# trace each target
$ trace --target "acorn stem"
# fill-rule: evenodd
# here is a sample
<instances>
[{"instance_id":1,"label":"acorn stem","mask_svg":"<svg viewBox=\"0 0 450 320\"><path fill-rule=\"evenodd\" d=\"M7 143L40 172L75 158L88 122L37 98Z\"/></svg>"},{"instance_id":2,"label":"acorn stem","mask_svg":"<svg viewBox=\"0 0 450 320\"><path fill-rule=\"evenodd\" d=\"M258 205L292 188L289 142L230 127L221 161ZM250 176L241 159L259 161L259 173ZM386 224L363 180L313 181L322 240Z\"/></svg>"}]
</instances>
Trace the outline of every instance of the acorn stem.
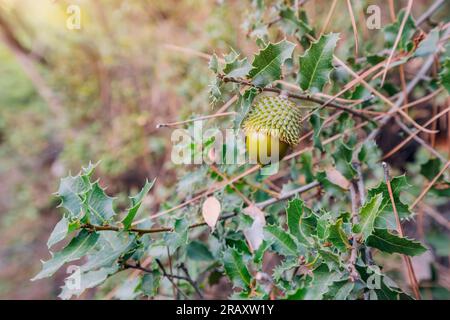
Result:
<instances>
[{"instance_id":1,"label":"acorn stem","mask_svg":"<svg viewBox=\"0 0 450 320\"><path fill-rule=\"evenodd\" d=\"M287 99L289 98L289 92L286 90L281 90L279 94L280 98Z\"/></svg>"}]
</instances>

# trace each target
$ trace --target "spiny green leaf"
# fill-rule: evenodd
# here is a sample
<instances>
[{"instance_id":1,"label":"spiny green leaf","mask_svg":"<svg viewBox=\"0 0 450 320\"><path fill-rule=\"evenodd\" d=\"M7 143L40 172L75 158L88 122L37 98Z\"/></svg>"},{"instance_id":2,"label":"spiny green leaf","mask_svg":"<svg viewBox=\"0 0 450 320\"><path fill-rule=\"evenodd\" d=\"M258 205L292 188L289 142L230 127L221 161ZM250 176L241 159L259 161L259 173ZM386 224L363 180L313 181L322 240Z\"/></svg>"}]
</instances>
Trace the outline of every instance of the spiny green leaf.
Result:
<instances>
[{"instance_id":1,"label":"spiny green leaf","mask_svg":"<svg viewBox=\"0 0 450 320\"><path fill-rule=\"evenodd\" d=\"M205 244L199 241L192 241L187 247L187 254L188 258L193 260L196 261L210 261L214 259L213 255Z\"/></svg>"},{"instance_id":2,"label":"spiny green leaf","mask_svg":"<svg viewBox=\"0 0 450 320\"><path fill-rule=\"evenodd\" d=\"M442 164L441 160L438 158L430 158L427 162L421 165L420 173L429 180L431 181L432 179L436 177L440 170L441 170ZM438 180L438 181L443 179L443 176L441 175Z\"/></svg>"},{"instance_id":3,"label":"spiny green leaf","mask_svg":"<svg viewBox=\"0 0 450 320\"><path fill-rule=\"evenodd\" d=\"M357 270L361 277L368 287L370 287L371 299L388 300L411 300L411 297L410 297L399 289L397 285L388 277L380 271L378 266L375 265L365 266L356 265Z\"/></svg>"},{"instance_id":4,"label":"spiny green leaf","mask_svg":"<svg viewBox=\"0 0 450 320\"><path fill-rule=\"evenodd\" d=\"M300 70L298 82L302 89L314 93L322 91L324 86L329 80L330 73L333 69L332 61L335 48L340 35L336 33L329 33L331 34L321 36L320 39L312 43L310 48L299 58Z\"/></svg>"},{"instance_id":5,"label":"spiny green leaf","mask_svg":"<svg viewBox=\"0 0 450 320\"><path fill-rule=\"evenodd\" d=\"M304 203L301 199L297 198L289 201L288 205L286 209L287 215L287 222L290 233L297 238L298 241L307 245L311 245L312 241L303 233L303 228L308 227L307 225L310 221L304 219L303 214Z\"/></svg>"},{"instance_id":6,"label":"spiny green leaf","mask_svg":"<svg viewBox=\"0 0 450 320\"><path fill-rule=\"evenodd\" d=\"M395 216L393 210L392 205L386 183L382 182L377 187L373 188L368 191L368 198L371 198L377 194L381 193L383 198L379 209L380 211L379 215L375 221L375 227L382 228L386 228L395 229L396 225ZM410 212L408 206L400 201L400 192L405 189L409 187L405 175L394 177L391 181L391 185L393 196L397 211L399 215L400 219L404 219L410 216Z\"/></svg>"},{"instance_id":7,"label":"spiny green leaf","mask_svg":"<svg viewBox=\"0 0 450 320\"><path fill-rule=\"evenodd\" d=\"M272 276L275 282L279 283L283 280L283 276L285 272L292 270L297 267L299 266L299 264L298 259L292 258L283 261L278 265L274 268Z\"/></svg>"},{"instance_id":8,"label":"spiny green leaf","mask_svg":"<svg viewBox=\"0 0 450 320\"><path fill-rule=\"evenodd\" d=\"M368 238L366 242L368 246L373 247L385 252L392 253L399 253L408 255L412 256L419 255L425 252L427 249L421 245L421 243L404 237L400 237L389 232L388 230L375 228L373 234Z\"/></svg>"},{"instance_id":9,"label":"spiny green leaf","mask_svg":"<svg viewBox=\"0 0 450 320\"><path fill-rule=\"evenodd\" d=\"M32 281L48 277L52 275L61 267L66 263L79 259L89 252L93 247L96 243L99 237L99 233L92 233L86 230L81 230L79 234L71 240L71 241L62 251L52 254L52 258L50 260L43 262L43 267L41 271L32 279Z\"/></svg>"},{"instance_id":10,"label":"spiny green leaf","mask_svg":"<svg viewBox=\"0 0 450 320\"><path fill-rule=\"evenodd\" d=\"M320 248L318 251L319 254L321 259L328 267L331 270L340 268L342 266L342 262L339 255L338 254L333 252L328 248Z\"/></svg>"},{"instance_id":11,"label":"spiny green leaf","mask_svg":"<svg viewBox=\"0 0 450 320\"><path fill-rule=\"evenodd\" d=\"M359 214L360 218L359 224L353 229L357 233L362 233L364 241L372 234L374 228L374 224L377 217L380 212L380 207L383 200L382 194L380 193L367 200L364 206L360 210Z\"/></svg>"},{"instance_id":12,"label":"spiny green leaf","mask_svg":"<svg viewBox=\"0 0 450 320\"><path fill-rule=\"evenodd\" d=\"M347 300L351 292L355 286L355 283L351 282L347 280L343 280L341 281L337 281L333 283L332 284L329 288L327 293L324 295L324 299L329 300Z\"/></svg>"},{"instance_id":13,"label":"spiny green leaf","mask_svg":"<svg viewBox=\"0 0 450 320\"><path fill-rule=\"evenodd\" d=\"M305 295L307 291L307 289L303 287L300 287L294 290L295 291L288 292L285 299L288 300L304 300Z\"/></svg>"},{"instance_id":14,"label":"spiny green leaf","mask_svg":"<svg viewBox=\"0 0 450 320\"><path fill-rule=\"evenodd\" d=\"M338 170L342 173L343 176L350 180L356 175L356 171L351 164L353 152L353 148L349 147L349 146L342 142L338 146L336 150L332 156L335 162L336 168Z\"/></svg>"},{"instance_id":15,"label":"spiny green leaf","mask_svg":"<svg viewBox=\"0 0 450 320\"><path fill-rule=\"evenodd\" d=\"M264 87L276 80L279 80L281 76L281 68L285 61L291 57L295 47L295 44L286 40L283 40L274 44L271 43L257 54L252 64L252 68L249 73L249 77L251 78L254 85L258 87Z\"/></svg>"},{"instance_id":16,"label":"spiny green leaf","mask_svg":"<svg viewBox=\"0 0 450 320\"><path fill-rule=\"evenodd\" d=\"M243 120L246 116L248 112L249 111L254 99L257 95L259 91L255 88L250 88L245 91L244 94L239 96L239 99L237 105L238 110L238 114L235 119L235 128L240 128Z\"/></svg>"},{"instance_id":17,"label":"spiny green leaf","mask_svg":"<svg viewBox=\"0 0 450 320\"><path fill-rule=\"evenodd\" d=\"M92 189L88 193L86 199L84 203L84 208L89 215L89 221L94 224L102 225L104 224L108 224L115 215L113 207L113 202L114 198L108 196L100 186L98 182L93 184Z\"/></svg>"},{"instance_id":18,"label":"spiny green leaf","mask_svg":"<svg viewBox=\"0 0 450 320\"><path fill-rule=\"evenodd\" d=\"M275 240L275 244L279 247L280 251L279 253L287 256L292 255L296 256L300 254L299 249L292 236L284 230L277 226L273 225L268 225L263 229Z\"/></svg>"},{"instance_id":19,"label":"spiny green leaf","mask_svg":"<svg viewBox=\"0 0 450 320\"><path fill-rule=\"evenodd\" d=\"M313 271L313 279L309 285L305 296L305 300L321 300L326 293L330 290L330 286L336 281L339 280L340 276L338 272L331 272L325 264L322 264Z\"/></svg>"},{"instance_id":20,"label":"spiny green leaf","mask_svg":"<svg viewBox=\"0 0 450 320\"><path fill-rule=\"evenodd\" d=\"M349 243L348 238L342 227L343 222L342 218L337 220L335 224L330 225L329 230L329 234L328 239L339 251L344 252L348 251L351 247Z\"/></svg>"},{"instance_id":21,"label":"spiny green leaf","mask_svg":"<svg viewBox=\"0 0 450 320\"><path fill-rule=\"evenodd\" d=\"M287 222L290 233L298 238L301 238L300 231L300 219L302 215L304 202L300 199L296 198L288 202L288 205L286 209L287 215Z\"/></svg>"},{"instance_id":22,"label":"spiny green leaf","mask_svg":"<svg viewBox=\"0 0 450 320\"><path fill-rule=\"evenodd\" d=\"M322 172L317 172L316 177L320 184L324 189L327 193L335 197L340 197L344 195L345 194L345 190L339 186L331 182L327 177L327 176L326 172L320 171Z\"/></svg>"},{"instance_id":23,"label":"spiny green leaf","mask_svg":"<svg viewBox=\"0 0 450 320\"><path fill-rule=\"evenodd\" d=\"M218 58L216 54L214 53L211 57L208 66L208 68L214 72L214 73L218 73L219 71L219 67Z\"/></svg>"},{"instance_id":24,"label":"spiny green leaf","mask_svg":"<svg viewBox=\"0 0 450 320\"><path fill-rule=\"evenodd\" d=\"M306 152L302 154L301 154L299 159L300 165L299 173L304 175L306 183L310 183L311 182L315 179L313 171L313 163L312 152Z\"/></svg>"},{"instance_id":25,"label":"spiny green leaf","mask_svg":"<svg viewBox=\"0 0 450 320\"><path fill-rule=\"evenodd\" d=\"M84 175L79 174L76 176L69 176L61 179L60 185L57 194L60 198L61 202L60 206L64 207L68 212L70 220L78 219L82 218L81 217L83 206L83 201L87 192L91 189L91 185L88 177Z\"/></svg>"},{"instance_id":26,"label":"spiny green leaf","mask_svg":"<svg viewBox=\"0 0 450 320\"><path fill-rule=\"evenodd\" d=\"M161 273L159 270L155 270L151 273L147 273L143 276L141 285L141 289L145 295L152 297L157 295L159 286L160 285L160 281L162 277Z\"/></svg>"},{"instance_id":27,"label":"spiny green leaf","mask_svg":"<svg viewBox=\"0 0 450 320\"><path fill-rule=\"evenodd\" d=\"M329 214L323 215L325 214L321 214L317 220L317 235L319 239L324 240L329 236L330 217Z\"/></svg>"},{"instance_id":28,"label":"spiny green leaf","mask_svg":"<svg viewBox=\"0 0 450 320\"><path fill-rule=\"evenodd\" d=\"M252 277L245 264L243 260L242 254L239 253L235 248L229 248L225 251L223 259L224 267L226 273L231 280L235 286L245 289L248 289L250 286Z\"/></svg>"},{"instance_id":29,"label":"spiny green leaf","mask_svg":"<svg viewBox=\"0 0 450 320\"><path fill-rule=\"evenodd\" d=\"M90 161L88 165L89 166L84 167L83 166L80 174L84 176L89 179L90 179L94 171L94 170L100 162L99 160L97 163L93 163Z\"/></svg>"},{"instance_id":30,"label":"spiny green leaf","mask_svg":"<svg viewBox=\"0 0 450 320\"><path fill-rule=\"evenodd\" d=\"M284 21L291 25L302 33L310 33L313 31L311 27L304 21L301 18L297 17L296 13L291 8L287 7L281 9L279 14L283 21Z\"/></svg>"},{"instance_id":31,"label":"spiny green leaf","mask_svg":"<svg viewBox=\"0 0 450 320\"><path fill-rule=\"evenodd\" d=\"M385 48L392 48L394 44L396 37L398 36L401 24L405 15L405 11L406 10L402 9L397 16L397 20L392 24L388 25L384 28L385 42ZM402 50L407 51L407 47L410 40L416 30L415 23L411 15L409 15L404 26L400 40L398 44L398 49Z\"/></svg>"},{"instance_id":32,"label":"spiny green leaf","mask_svg":"<svg viewBox=\"0 0 450 320\"><path fill-rule=\"evenodd\" d=\"M239 56L237 53L231 60L227 62L223 70L224 73L229 77L238 78L242 78L246 77L249 72L252 68L246 57L240 60L239 61Z\"/></svg>"},{"instance_id":33,"label":"spiny green leaf","mask_svg":"<svg viewBox=\"0 0 450 320\"><path fill-rule=\"evenodd\" d=\"M165 233L164 236L164 240L167 246L169 246L172 251L173 251L180 247L187 245L188 241L188 237L189 225L187 219L180 218L176 220L175 221L174 226L174 230L173 232Z\"/></svg>"},{"instance_id":34,"label":"spiny green leaf","mask_svg":"<svg viewBox=\"0 0 450 320\"><path fill-rule=\"evenodd\" d=\"M125 232L102 231L95 247L96 250L91 250L87 258L87 262L80 267L82 272L86 272L98 269L98 268L107 267L111 265L121 256L131 250L135 244L136 235Z\"/></svg>"},{"instance_id":35,"label":"spiny green leaf","mask_svg":"<svg viewBox=\"0 0 450 320\"><path fill-rule=\"evenodd\" d=\"M142 203L142 201L147 194L153 186L156 179L156 178L151 182L150 183L147 179L145 183L145 184L141 191L136 195L132 197L130 197L131 202L131 206L128 210L127 214L125 217L122 221L123 224L125 229L128 229L131 225Z\"/></svg>"},{"instance_id":36,"label":"spiny green leaf","mask_svg":"<svg viewBox=\"0 0 450 320\"><path fill-rule=\"evenodd\" d=\"M321 131L323 126L323 119L318 115L314 113L312 113L310 118L310 122L314 132L313 135L313 146L322 152L323 152L322 140L320 138Z\"/></svg>"},{"instance_id":37,"label":"spiny green leaf","mask_svg":"<svg viewBox=\"0 0 450 320\"><path fill-rule=\"evenodd\" d=\"M255 264L260 265L263 261L264 253L269 249L272 244L272 242L264 240L263 241L257 250L254 251L254 253L253 260Z\"/></svg>"},{"instance_id":38,"label":"spiny green leaf","mask_svg":"<svg viewBox=\"0 0 450 320\"><path fill-rule=\"evenodd\" d=\"M214 78L208 86L209 97L210 101L211 104L214 105L218 102L222 100L222 92L220 86L221 88L222 81L216 77L217 78Z\"/></svg>"},{"instance_id":39,"label":"spiny green leaf","mask_svg":"<svg viewBox=\"0 0 450 320\"><path fill-rule=\"evenodd\" d=\"M47 247L50 249L52 246L65 238L68 232L69 228L69 222L67 218L63 217L56 225L53 230L47 242Z\"/></svg>"}]
</instances>

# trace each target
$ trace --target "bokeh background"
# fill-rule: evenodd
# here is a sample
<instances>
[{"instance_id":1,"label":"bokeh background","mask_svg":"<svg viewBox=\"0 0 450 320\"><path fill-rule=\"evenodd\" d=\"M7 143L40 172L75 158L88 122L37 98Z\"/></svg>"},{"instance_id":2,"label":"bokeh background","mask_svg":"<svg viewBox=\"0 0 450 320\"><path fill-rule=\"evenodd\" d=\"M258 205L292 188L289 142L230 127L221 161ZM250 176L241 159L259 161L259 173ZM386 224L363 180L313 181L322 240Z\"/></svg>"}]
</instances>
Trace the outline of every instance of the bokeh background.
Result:
<instances>
[{"instance_id":1,"label":"bokeh background","mask_svg":"<svg viewBox=\"0 0 450 320\"><path fill-rule=\"evenodd\" d=\"M136 1L114 0L0 0L0 140L0 299L55 299L66 274L62 271L52 278L35 282L29 280L41 267L39 260L48 258L47 238L60 216L54 193L62 176L76 172L90 161L101 161L96 171L111 194L120 194L119 201L142 186L146 178L158 176L159 182L145 203L147 210L157 210L160 203L173 193L175 183L184 169L170 163L170 130L155 129L158 123L185 119L195 114L211 113L208 97L208 85L212 77L207 61L199 52L223 54L233 48L245 53L256 52L255 42L246 40L244 20L249 8L247 1L179 0L142 0ZM434 270L442 275L436 294L447 299L450 282L447 265L449 256L448 235L436 233L425 223L425 231L439 250L440 260ZM328 1L307 1L305 5L312 20L324 20ZM81 29L70 30L66 25L69 15L67 8L74 3L81 8ZM427 8L431 1L416 1L413 12L415 17ZM349 29L348 21L335 20L331 29ZM81 298L92 298L97 293L92 289ZM383 13L383 23L388 20L387 13ZM370 1L382 5L384 1ZM447 7L442 14L449 14ZM424 271L430 279L433 275Z\"/></svg>"}]
</instances>

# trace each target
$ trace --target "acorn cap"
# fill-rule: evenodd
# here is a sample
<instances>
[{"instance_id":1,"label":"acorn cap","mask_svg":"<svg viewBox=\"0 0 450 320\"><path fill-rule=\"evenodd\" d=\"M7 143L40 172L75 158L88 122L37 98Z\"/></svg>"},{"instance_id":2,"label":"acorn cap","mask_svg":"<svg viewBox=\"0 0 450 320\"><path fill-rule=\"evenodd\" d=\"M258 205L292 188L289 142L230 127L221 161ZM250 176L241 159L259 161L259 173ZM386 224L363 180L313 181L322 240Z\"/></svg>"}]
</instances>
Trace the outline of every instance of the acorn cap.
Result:
<instances>
[{"instance_id":1,"label":"acorn cap","mask_svg":"<svg viewBox=\"0 0 450 320\"><path fill-rule=\"evenodd\" d=\"M286 143L292 146L298 144L300 138L301 124L302 117L299 109L296 104L286 98L278 96L264 96L257 100L244 119L242 123L242 128L246 134L253 132L262 132L271 136L277 137L281 141Z\"/></svg>"}]
</instances>

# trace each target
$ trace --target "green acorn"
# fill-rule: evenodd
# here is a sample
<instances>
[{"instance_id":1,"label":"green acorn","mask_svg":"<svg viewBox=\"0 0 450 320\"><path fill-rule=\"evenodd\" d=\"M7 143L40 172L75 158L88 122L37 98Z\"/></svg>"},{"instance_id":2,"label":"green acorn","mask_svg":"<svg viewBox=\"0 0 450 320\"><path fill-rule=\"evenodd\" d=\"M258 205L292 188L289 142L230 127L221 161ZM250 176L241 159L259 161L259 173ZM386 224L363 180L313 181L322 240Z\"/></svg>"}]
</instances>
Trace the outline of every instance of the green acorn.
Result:
<instances>
[{"instance_id":1,"label":"green acorn","mask_svg":"<svg viewBox=\"0 0 450 320\"><path fill-rule=\"evenodd\" d=\"M246 136L246 146L250 161L255 161L260 164L266 164L277 161L285 156L289 148L298 144L300 137L302 119L300 110L293 102L282 96L264 96L257 100L244 119L242 123L242 128Z\"/></svg>"}]
</instances>

